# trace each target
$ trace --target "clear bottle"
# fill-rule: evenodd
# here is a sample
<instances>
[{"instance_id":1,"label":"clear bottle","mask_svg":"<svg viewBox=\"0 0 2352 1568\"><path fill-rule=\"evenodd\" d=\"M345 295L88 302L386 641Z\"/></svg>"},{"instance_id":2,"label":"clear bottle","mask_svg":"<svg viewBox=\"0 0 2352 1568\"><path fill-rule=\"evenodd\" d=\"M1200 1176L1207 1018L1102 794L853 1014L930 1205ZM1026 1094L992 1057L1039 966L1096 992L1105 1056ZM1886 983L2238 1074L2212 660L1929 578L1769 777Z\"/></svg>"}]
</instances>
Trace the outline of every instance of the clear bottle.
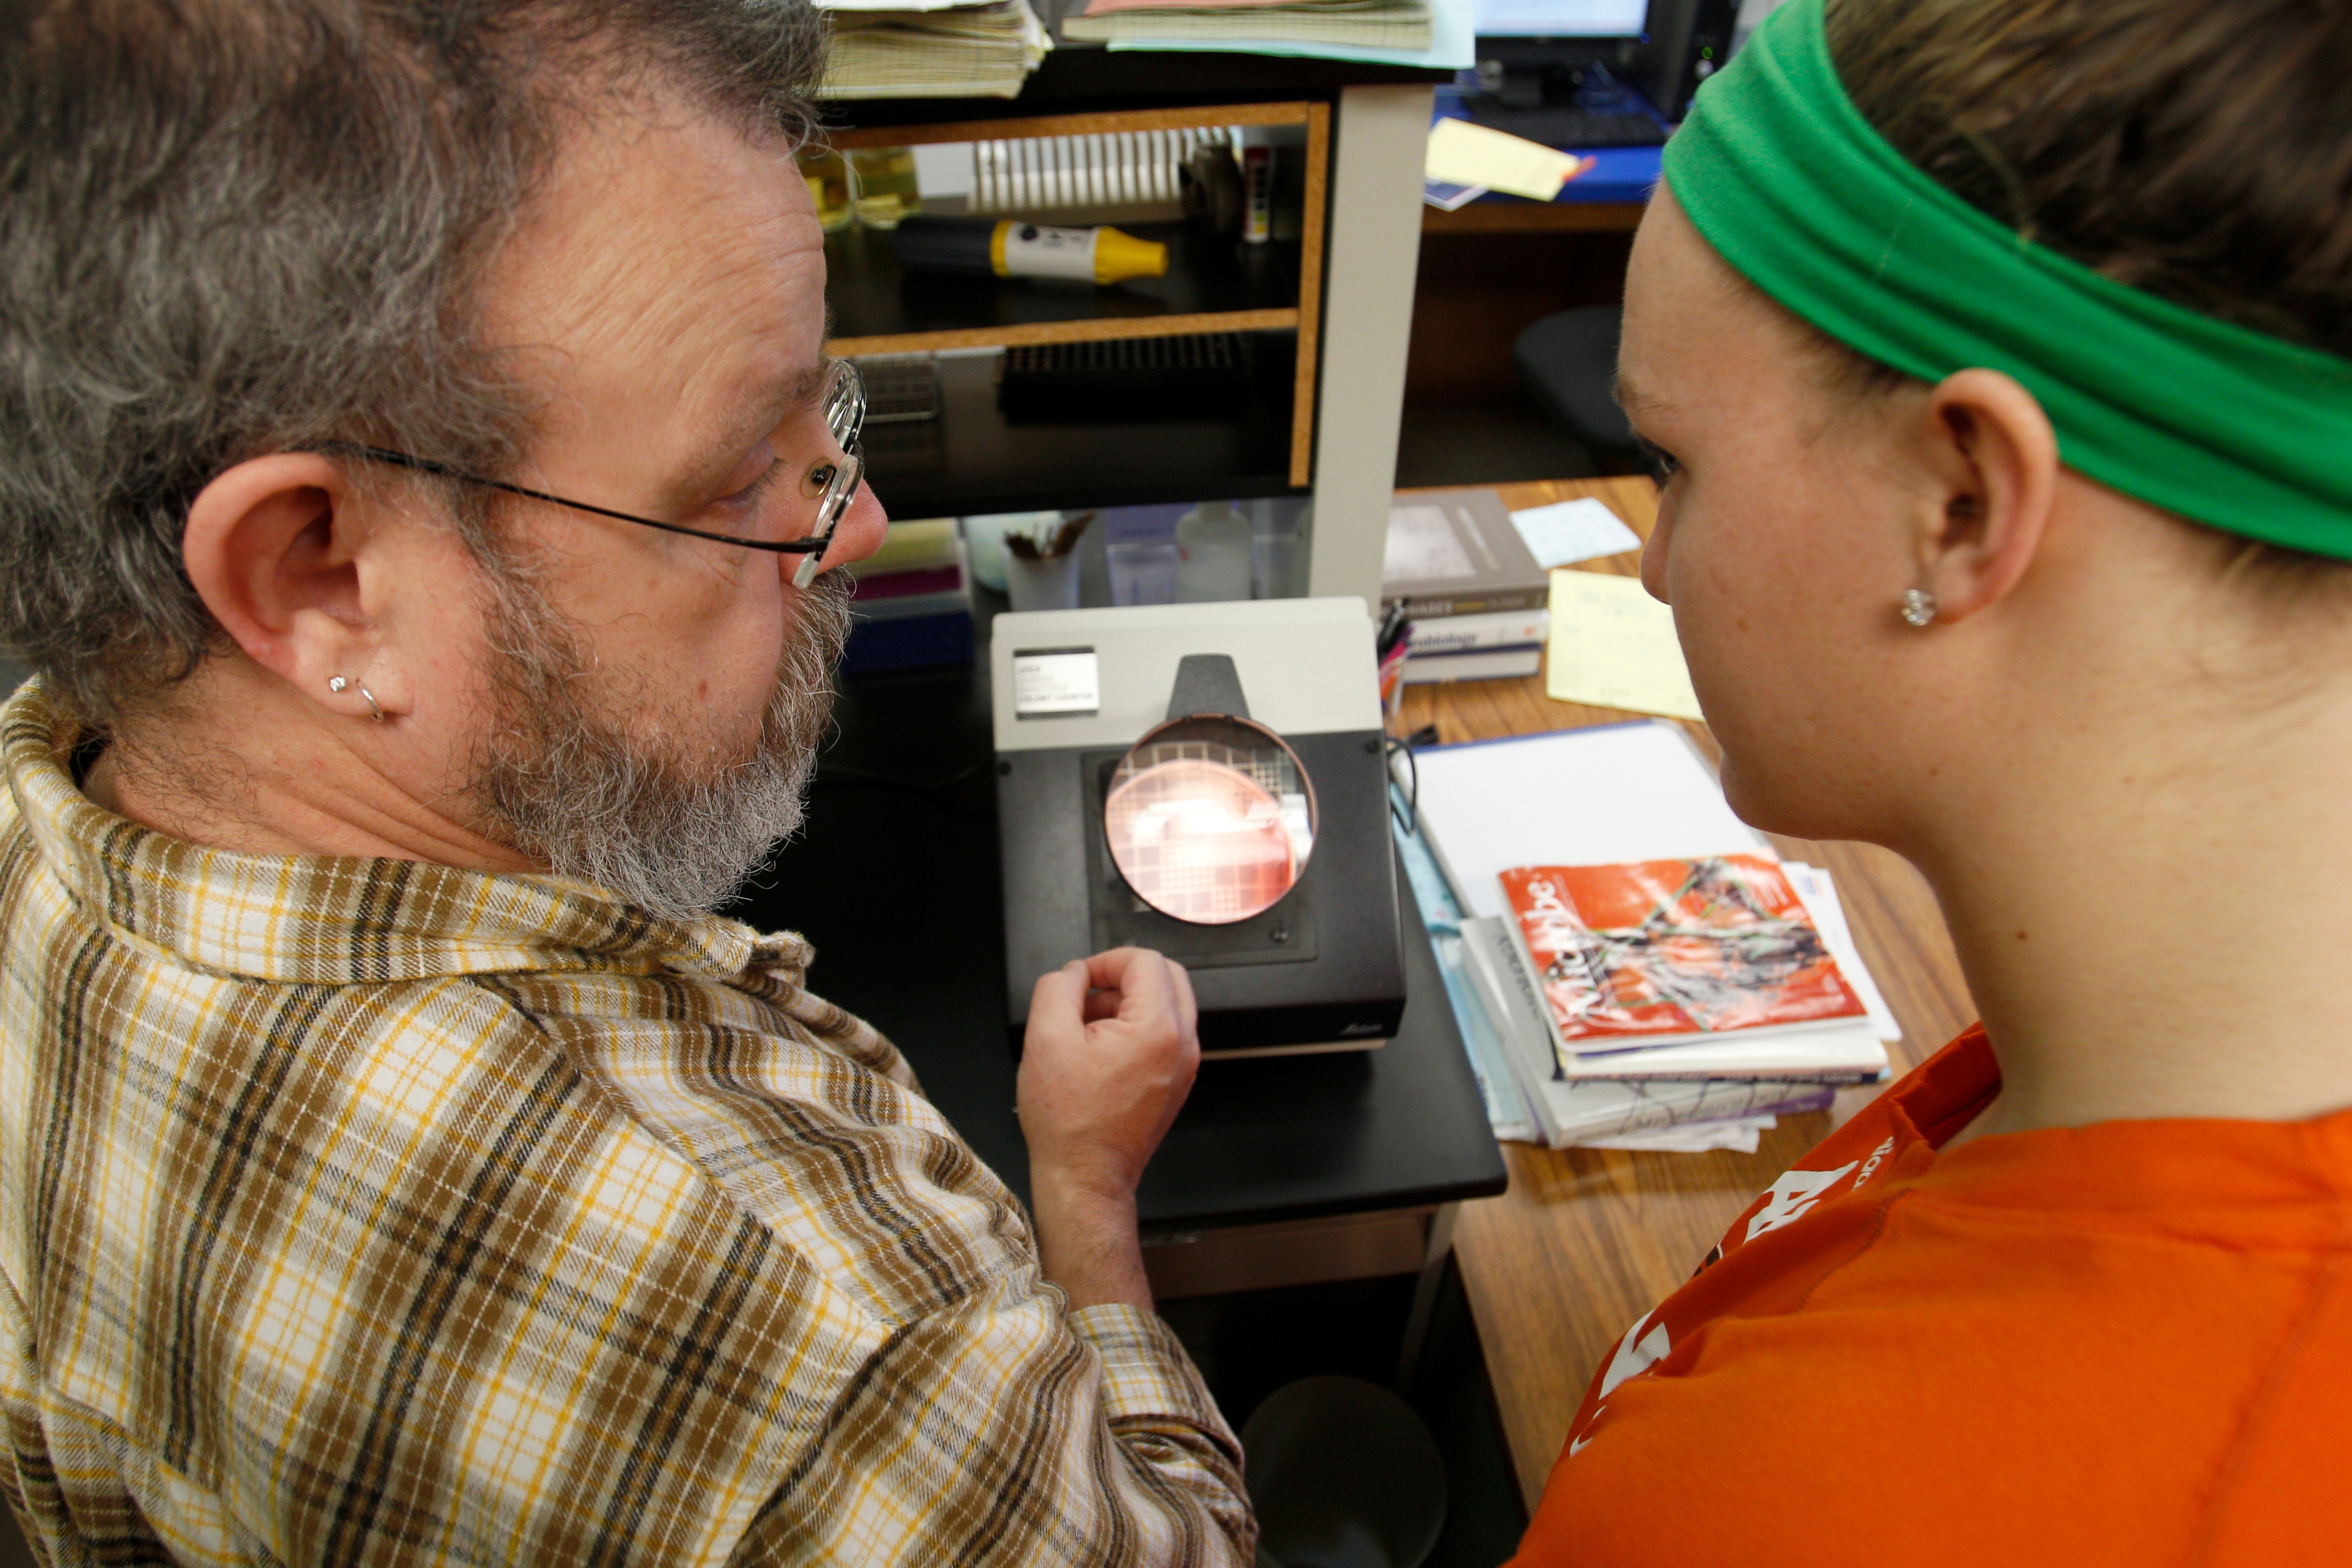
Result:
<instances>
[{"instance_id":1,"label":"clear bottle","mask_svg":"<svg viewBox=\"0 0 2352 1568\"><path fill-rule=\"evenodd\" d=\"M854 220L847 165L841 153L828 147L811 145L796 153L796 163L809 188L822 228L829 234L848 227Z\"/></svg>"},{"instance_id":2,"label":"clear bottle","mask_svg":"<svg viewBox=\"0 0 2352 1568\"><path fill-rule=\"evenodd\" d=\"M892 229L904 218L922 211L915 159L910 150L905 147L854 148L848 154L854 181L853 200L857 220L876 229Z\"/></svg>"},{"instance_id":3,"label":"clear bottle","mask_svg":"<svg viewBox=\"0 0 2352 1568\"><path fill-rule=\"evenodd\" d=\"M1245 600L1252 596L1253 557L1251 522L1228 500L1202 501L1178 519L1175 531L1179 554L1177 600L1181 603Z\"/></svg>"}]
</instances>

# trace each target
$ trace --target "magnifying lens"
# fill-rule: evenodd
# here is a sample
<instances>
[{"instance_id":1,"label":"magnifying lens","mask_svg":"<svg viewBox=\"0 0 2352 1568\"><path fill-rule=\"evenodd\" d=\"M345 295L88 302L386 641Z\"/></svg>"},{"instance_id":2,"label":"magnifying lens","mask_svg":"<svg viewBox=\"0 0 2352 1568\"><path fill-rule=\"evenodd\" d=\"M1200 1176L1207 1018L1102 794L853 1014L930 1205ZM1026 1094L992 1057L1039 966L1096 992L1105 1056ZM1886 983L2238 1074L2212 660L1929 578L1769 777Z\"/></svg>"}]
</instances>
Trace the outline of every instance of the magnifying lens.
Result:
<instances>
[{"instance_id":1,"label":"magnifying lens","mask_svg":"<svg viewBox=\"0 0 2352 1568\"><path fill-rule=\"evenodd\" d=\"M1176 919L1198 924L1230 924L1257 915L1282 899L1303 875L1315 841L1318 812L1311 783L1297 756L1276 732L1248 719L1206 714L1174 719L1146 733L1123 757L1111 776L1103 819L1112 860L1129 887L1145 904Z\"/></svg>"}]
</instances>

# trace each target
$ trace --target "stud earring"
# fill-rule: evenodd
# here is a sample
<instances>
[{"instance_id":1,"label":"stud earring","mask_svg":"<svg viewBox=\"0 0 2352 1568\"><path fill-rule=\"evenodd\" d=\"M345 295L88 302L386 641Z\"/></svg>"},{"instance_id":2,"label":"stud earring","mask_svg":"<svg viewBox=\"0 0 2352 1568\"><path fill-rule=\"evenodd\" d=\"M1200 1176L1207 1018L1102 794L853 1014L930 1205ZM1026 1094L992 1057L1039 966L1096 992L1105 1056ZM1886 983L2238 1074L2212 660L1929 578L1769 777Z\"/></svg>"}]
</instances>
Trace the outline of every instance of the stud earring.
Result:
<instances>
[{"instance_id":1,"label":"stud earring","mask_svg":"<svg viewBox=\"0 0 2352 1568\"><path fill-rule=\"evenodd\" d=\"M1929 591L1915 587L1905 591L1901 601L1899 612L1903 621L1916 628L1924 628L1935 620L1938 612L1937 597Z\"/></svg>"},{"instance_id":2,"label":"stud earring","mask_svg":"<svg viewBox=\"0 0 2352 1568\"><path fill-rule=\"evenodd\" d=\"M337 675L331 678L327 684L331 693L340 695L346 688L348 684L344 677Z\"/></svg>"}]
</instances>

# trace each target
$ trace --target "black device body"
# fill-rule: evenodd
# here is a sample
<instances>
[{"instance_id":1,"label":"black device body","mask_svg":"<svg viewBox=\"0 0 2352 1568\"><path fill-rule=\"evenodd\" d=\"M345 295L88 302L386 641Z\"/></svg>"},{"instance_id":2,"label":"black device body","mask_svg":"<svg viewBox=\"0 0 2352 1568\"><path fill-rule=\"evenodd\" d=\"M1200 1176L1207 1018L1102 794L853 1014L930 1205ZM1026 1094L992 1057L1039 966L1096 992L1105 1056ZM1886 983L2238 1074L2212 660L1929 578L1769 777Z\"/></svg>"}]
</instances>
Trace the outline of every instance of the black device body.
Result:
<instances>
[{"instance_id":1,"label":"black device body","mask_svg":"<svg viewBox=\"0 0 2352 1568\"><path fill-rule=\"evenodd\" d=\"M1685 115L1696 87L1728 61L1739 7L1738 0L1651 0L1647 34L1627 75L1661 115L1677 122Z\"/></svg>"},{"instance_id":2,"label":"black device body","mask_svg":"<svg viewBox=\"0 0 2352 1568\"><path fill-rule=\"evenodd\" d=\"M1483 36L1475 40L1478 76L1486 101L1469 106L1474 121L1549 144L1638 144L1653 139L1629 134L1605 141L1547 133L1554 129L1548 121L1567 113L1621 114L1636 109L1618 97L1627 84L1666 122L1680 121L1697 85L1727 61L1736 26L1739 0L1650 0L1643 34L1628 37Z\"/></svg>"},{"instance_id":3,"label":"black device body","mask_svg":"<svg viewBox=\"0 0 2352 1568\"><path fill-rule=\"evenodd\" d=\"M1271 907L1247 920L1215 926L1176 920L1146 905L1129 889L1112 861L1102 810L1123 748L1095 746L1000 753L996 764L1011 1033L1016 1050L1027 1018L1030 992L1037 975L1098 951L1128 945L1151 948L1187 965L1199 1005L1203 1054L1261 1053L1383 1041L1397 1031L1406 999L1400 894L1389 830L1389 778L1381 733L1373 730L1284 736L1314 785L1318 819L1314 847L1296 885ZM1233 710L1187 705L1184 674L1170 715Z\"/></svg>"}]
</instances>

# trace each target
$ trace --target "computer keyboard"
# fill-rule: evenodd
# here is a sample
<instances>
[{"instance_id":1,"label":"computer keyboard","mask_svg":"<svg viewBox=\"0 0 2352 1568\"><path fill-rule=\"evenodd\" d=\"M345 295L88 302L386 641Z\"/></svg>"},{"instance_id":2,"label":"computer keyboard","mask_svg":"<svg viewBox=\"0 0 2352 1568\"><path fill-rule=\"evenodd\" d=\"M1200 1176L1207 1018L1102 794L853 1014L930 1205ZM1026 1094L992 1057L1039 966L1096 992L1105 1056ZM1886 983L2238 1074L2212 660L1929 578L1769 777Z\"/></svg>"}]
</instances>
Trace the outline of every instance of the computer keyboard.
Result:
<instances>
[{"instance_id":1,"label":"computer keyboard","mask_svg":"<svg viewBox=\"0 0 2352 1568\"><path fill-rule=\"evenodd\" d=\"M1516 108L1490 100L1474 100L1465 107L1475 123L1552 147L1566 149L1662 145L1668 132L1650 115L1637 111L1592 110L1569 105Z\"/></svg>"}]
</instances>

